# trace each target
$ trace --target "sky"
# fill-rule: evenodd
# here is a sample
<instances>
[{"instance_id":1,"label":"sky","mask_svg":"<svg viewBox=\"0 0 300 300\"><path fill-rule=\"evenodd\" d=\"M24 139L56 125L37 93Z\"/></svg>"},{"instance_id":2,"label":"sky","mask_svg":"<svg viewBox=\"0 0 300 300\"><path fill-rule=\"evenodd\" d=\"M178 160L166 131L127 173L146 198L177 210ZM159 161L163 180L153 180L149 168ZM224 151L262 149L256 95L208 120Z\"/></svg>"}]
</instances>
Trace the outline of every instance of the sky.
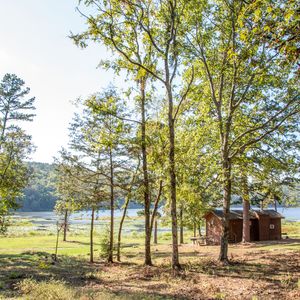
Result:
<instances>
[{"instance_id":1,"label":"sky","mask_svg":"<svg viewBox=\"0 0 300 300\"><path fill-rule=\"evenodd\" d=\"M85 97L104 88L109 84L119 80L110 72L97 68L101 59L109 58L110 54L100 45L92 45L83 50L77 47L68 37L71 31L76 34L85 28L85 21L76 10L77 0L0 0L0 80L7 73L13 73L25 81L25 85L31 88L30 96L35 96L36 116L33 122L23 126L32 137L37 150L32 156L32 160L40 162L52 162L53 158L62 147L67 145L68 139L68 127L75 109L71 102L80 97Z\"/></svg>"}]
</instances>

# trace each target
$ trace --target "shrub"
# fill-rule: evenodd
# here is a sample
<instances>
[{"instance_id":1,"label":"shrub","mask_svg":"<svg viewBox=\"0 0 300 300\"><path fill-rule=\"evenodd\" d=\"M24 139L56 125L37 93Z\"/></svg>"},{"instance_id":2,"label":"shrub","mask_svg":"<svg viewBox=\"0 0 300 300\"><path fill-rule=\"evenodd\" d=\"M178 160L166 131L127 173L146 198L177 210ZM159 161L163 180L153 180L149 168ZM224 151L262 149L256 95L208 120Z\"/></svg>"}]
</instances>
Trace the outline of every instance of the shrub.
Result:
<instances>
[{"instance_id":1,"label":"shrub","mask_svg":"<svg viewBox=\"0 0 300 300\"><path fill-rule=\"evenodd\" d=\"M172 236L172 233L170 232L164 232L166 233L162 233L160 236L160 239L165 240L170 240Z\"/></svg>"},{"instance_id":2,"label":"shrub","mask_svg":"<svg viewBox=\"0 0 300 300\"><path fill-rule=\"evenodd\" d=\"M20 272L17 271L13 271L9 273L9 276L8 274L9 279L18 279L24 277L24 274Z\"/></svg>"},{"instance_id":3,"label":"shrub","mask_svg":"<svg viewBox=\"0 0 300 300\"><path fill-rule=\"evenodd\" d=\"M110 232L109 228L106 228L102 237L100 240L100 256L104 258L108 258L110 247Z\"/></svg>"},{"instance_id":4,"label":"shrub","mask_svg":"<svg viewBox=\"0 0 300 300\"><path fill-rule=\"evenodd\" d=\"M25 279L18 284L18 287L22 294L27 295L29 299L34 300L70 300L75 299L75 292L70 289L70 288L66 286L65 282L57 280L52 279L48 282L46 281L38 282L32 279Z\"/></svg>"},{"instance_id":5,"label":"shrub","mask_svg":"<svg viewBox=\"0 0 300 300\"><path fill-rule=\"evenodd\" d=\"M136 238L140 235L136 232L138 231L133 231L132 230L131 235L133 238Z\"/></svg>"}]
</instances>

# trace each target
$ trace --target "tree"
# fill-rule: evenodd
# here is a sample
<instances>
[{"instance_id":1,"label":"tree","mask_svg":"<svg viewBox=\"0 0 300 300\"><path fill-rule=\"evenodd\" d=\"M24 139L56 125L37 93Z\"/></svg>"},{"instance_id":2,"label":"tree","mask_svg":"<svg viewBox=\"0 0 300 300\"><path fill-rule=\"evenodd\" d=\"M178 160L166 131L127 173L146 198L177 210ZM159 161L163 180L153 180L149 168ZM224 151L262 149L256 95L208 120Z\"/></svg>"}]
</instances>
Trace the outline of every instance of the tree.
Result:
<instances>
[{"instance_id":1,"label":"tree","mask_svg":"<svg viewBox=\"0 0 300 300\"><path fill-rule=\"evenodd\" d=\"M199 103L189 99L185 106L185 110L182 113L181 119L177 123L177 135L178 139L177 148L176 159L178 167L177 171L178 177L177 183L178 185L178 200L180 204L180 223L181 243L183 243L183 228L187 227L194 230L194 234L197 235L197 228L199 231L199 235L201 235L201 227L205 213L213 207L217 207L219 204L221 191L220 188L220 171L213 137L214 137L210 123L203 119L204 114L203 109ZM198 114L201 115L201 119L199 120Z\"/></svg>"},{"instance_id":2,"label":"tree","mask_svg":"<svg viewBox=\"0 0 300 300\"><path fill-rule=\"evenodd\" d=\"M244 25L238 20L247 6L247 2L235 1L219 1L205 2L197 5L193 0L189 9L190 15L189 21L194 29L189 31L186 38L189 49L189 60L194 60L197 77L197 94L199 105L207 104L209 121L212 127L212 132L218 132L218 136L212 134L212 140L218 138L219 160L222 172L223 188L223 208L224 214L220 253L219 259L225 263L228 262L229 211L232 192L232 169L235 162L249 147L258 143L274 132L279 132L284 124L299 115L299 91L296 85L296 78L293 72L293 66L290 62L282 66L282 57L274 52L266 42L255 36L243 36Z\"/></svg>"},{"instance_id":3,"label":"tree","mask_svg":"<svg viewBox=\"0 0 300 300\"><path fill-rule=\"evenodd\" d=\"M30 92L30 88L24 88L25 82L19 78L14 74L5 74L0 84L0 103L1 123L0 150L5 140L5 136L6 132L14 129L14 125L12 124L16 121L32 121L35 115L31 112L35 109L34 105L35 98L24 99Z\"/></svg>"},{"instance_id":4,"label":"tree","mask_svg":"<svg viewBox=\"0 0 300 300\"><path fill-rule=\"evenodd\" d=\"M97 11L95 15L86 16L88 25L88 29L81 34L71 36L77 44L84 47L89 39L97 42L101 42L110 49L117 53L137 70L143 70L150 76L159 83L163 85L166 96L166 101L168 109L167 116L169 132L169 157L168 161L170 188L170 196L172 223L172 249L172 265L174 269L180 268L178 253L176 198L175 141L175 123L181 104L185 99L189 91L190 83L193 79L193 73L190 77L186 86L180 92L176 92L177 88L175 81L176 77L183 79L182 75L186 69L179 67L181 62L180 57L182 52L180 48L182 44L180 40L184 34L186 29L181 21L182 16L184 15L185 5L184 1L152 1L146 0L137 2L133 1L121 1L112 0L108 1L84 1L85 5L94 7ZM153 59L144 61L136 60L136 54L141 49L147 53L151 52ZM132 43L126 39L128 33L132 34L137 42Z\"/></svg>"},{"instance_id":5,"label":"tree","mask_svg":"<svg viewBox=\"0 0 300 300\"><path fill-rule=\"evenodd\" d=\"M14 74L6 74L3 78L0 84L0 197L1 201L0 206L0 223L1 231L4 232L7 224L7 216L11 210L18 207L17 199L22 195L23 190L27 184L29 178L29 174L27 166L24 161L29 156L33 149L31 142L31 137L25 133L19 125L20 121L32 121L34 115L32 112L34 108L33 104L34 98L25 99L30 92L29 88L24 88L24 82Z\"/></svg>"},{"instance_id":6,"label":"tree","mask_svg":"<svg viewBox=\"0 0 300 300\"><path fill-rule=\"evenodd\" d=\"M70 154L63 150L60 153L61 157L60 161L57 157L56 162L55 170L56 174L55 179L57 200L55 206L55 211L58 215L63 217L63 222L61 222L61 227L63 230L63 241L67 241L67 232L69 229L69 218L71 213L76 210L81 208L81 205L78 200L78 196L79 192L78 189L79 183L77 177L72 174L76 173L72 170L69 159L70 159Z\"/></svg>"},{"instance_id":7,"label":"tree","mask_svg":"<svg viewBox=\"0 0 300 300\"><path fill-rule=\"evenodd\" d=\"M262 1L256 0L250 3L249 5L245 6L240 18L240 22L244 25L243 34L246 37L255 35L278 53L284 56L288 61L298 65L298 75L299 73L299 59L300 49L299 45L300 41L299 34L300 29L298 12L299 4L297 0L284 1L274 0L276 1L264 0Z\"/></svg>"},{"instance_id":8,"label":"tree","mask_svg":"<svg viewBox=\"0 0 300 300\"><path fill-rule=\"evenodd\" d=\"M135 185L137 185L138 175L138 174L140 167L140 160L138 160L138 162L136 170L132 175L130 182L128 185L128 187L122 188L126 190L126 192L125 201L123 207L123 213L120 221L118 233L117 250L117 261L121 262L121 244L122 232L123 226L127 212L127 211L129 204L133 197Z\"/></svg>"},{"instance_id":9,"label":"tree","mask_svg":"<svg viewBox=\"0 0 300 300\"><path fill-rule=\"evenodd\" d=\"M91 209L90 240L90 262L94 263L94 230L95 212L99 209L101 204L106 200L108 195L105 183L106 178L103 178L103 170L101 165L100 152L95 146L94 133L100 130L99 125L87 107L83 105L82 114L76 114L70 126L70 141L69 146L71 151L64 150L60 151L60 160L57 160L57 188L60 201L58 201L56 207L59 212L63 212L64 216L64 241L67 227L67 218L69 213L74 210L81 209Z\"/></svg>"},{"instance_id":10,"label":"tree","mask_svg":"<svg viewBox=\"0 0 300 300\"><path fill-rule=\"evenodd\" d=\"M254 144L245 151L243 155L236 160L233 170L234 177L233 188L234 193L241 196L243 203L243 242L250 242L250 225L249 212L251 204L260 205L262 210L265 204L272 203L277 210L277 202L282 201L283 195L283 186L289 186L293 187L297 182L297 174L299 166L299 149L297 136L299 132L299 123L298 119L293 118L281 125L280 131L269 135L257 144ZM285 132L284 136L281 132ZM260 201L252 201L255 199Z\"/></svg>"},{"instance_id":11,"label":"tree","mask_svg":"<svg viewBox=\"0 0 300 300\"><path fill-rule=\"evenodd\" d=\"M130 130L130 126L124 123L123 112L124 104L113 87L110 87L102 93L96 94L87 100L86 104L96 122L97 122L99 131L91 128L88 132L92 139L95 141L94 146L99 152L99 158L101 161L101 167L109 171L108 173L102 170L102 174L105 178L109 187L111 216L110 221L110 240L108 261L113 263L114 235L114 214L116 194L116 185L120 188L123 186L120 183L124 177L124 170L128 170L128 163L130 166L130 159L124 159L124 158L128 152L126 148L126 137ZM116 118L113 116L120 116L120 118ZM105 164L106 168L102 165Z\"/></svg>"}]
</instances>

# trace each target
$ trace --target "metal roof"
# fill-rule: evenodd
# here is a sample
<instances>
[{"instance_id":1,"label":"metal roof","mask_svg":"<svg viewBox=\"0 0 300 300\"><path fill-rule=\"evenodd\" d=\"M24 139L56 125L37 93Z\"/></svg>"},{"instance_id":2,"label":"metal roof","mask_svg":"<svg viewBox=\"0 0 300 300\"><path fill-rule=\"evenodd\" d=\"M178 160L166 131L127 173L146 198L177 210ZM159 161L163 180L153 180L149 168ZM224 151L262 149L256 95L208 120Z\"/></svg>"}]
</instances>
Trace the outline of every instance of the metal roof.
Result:
<instances>
[{"instance_id":1,"label":"metal roof","mask_svg":"<svg viewBox=\"0 0 300 300\"><path fill-rule=\"evenodd\" d=\"M268 216L271 218L284 218L282 215L274 210L251 210L250 209L249 214L250 219L257 219L260 215L265 216L263 215ZM229 220L232 220L243 219L243 210L230 210L229 215ZM224 216L223 210L219 210L215 209L217 210L210 211L219 218L223 218Z\"/></svg>"}]
</instances>

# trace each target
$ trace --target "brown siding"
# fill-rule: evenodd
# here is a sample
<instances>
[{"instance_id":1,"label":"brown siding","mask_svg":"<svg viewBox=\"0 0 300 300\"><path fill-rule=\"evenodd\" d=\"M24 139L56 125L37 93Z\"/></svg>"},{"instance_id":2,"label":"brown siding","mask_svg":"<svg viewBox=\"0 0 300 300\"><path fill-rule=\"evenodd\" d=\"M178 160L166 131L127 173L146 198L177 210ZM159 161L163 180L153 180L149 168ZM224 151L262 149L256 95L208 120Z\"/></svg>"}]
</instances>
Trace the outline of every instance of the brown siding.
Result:
<instances>
[{"instance_id":1,"label":"brown siding","mask_svg":"<svg viewBox=\"0 0 300 300\"><path fill-rule=\"evenodd\" d=\"M265 215L259 215L259 239L260 241L269 240L270 238L269 232L270 220L269 216Z\"/></svg>"},{"instance_id":2,"label":"brown siding","mask_svg":"<svg viewBox=\"0 0 300 300\"><path fill-rule=\"evenodd\" d=\"M235 220L230 220L229 225L229 238L230 242L241 242L242 240L242 231L243 221L239 219Z\"/></svg>"},{"instance_id":3,"label":"brown siding","mask_svg":"<svg viewBox=\"0 0 300 300\"><path fill-rule=\"evenodd\" d=\"M253 241L259 241L259 220L257 219L251 219L250 222L251 222L250 225L250 240Z\"/></svg>"},{"instance_id":4,"label":"brown siding","mask_svg":"<svg viewBox=\"0 0 300 300\"><path fill-rule=\"evenodd\" d=\"M221 220L212 213L211 213L206 216L206 236L207 244L220 244L220 241L222 233L222 225Z\"/></svg>"},{"instance_id":5,"label":"brown siding","mask_svg":"<svg viewBox=\"0 0 300 300\"><path fill-rule=\"evenodd\" d=\"M270 219L269 234L269 239L272 240L277 240L281 239L281 219L277 218L276 219L272 218L274 219ZM274 225L274 228L272 229L271 230L271 225Z\"/></svg>"}]
</instances>

